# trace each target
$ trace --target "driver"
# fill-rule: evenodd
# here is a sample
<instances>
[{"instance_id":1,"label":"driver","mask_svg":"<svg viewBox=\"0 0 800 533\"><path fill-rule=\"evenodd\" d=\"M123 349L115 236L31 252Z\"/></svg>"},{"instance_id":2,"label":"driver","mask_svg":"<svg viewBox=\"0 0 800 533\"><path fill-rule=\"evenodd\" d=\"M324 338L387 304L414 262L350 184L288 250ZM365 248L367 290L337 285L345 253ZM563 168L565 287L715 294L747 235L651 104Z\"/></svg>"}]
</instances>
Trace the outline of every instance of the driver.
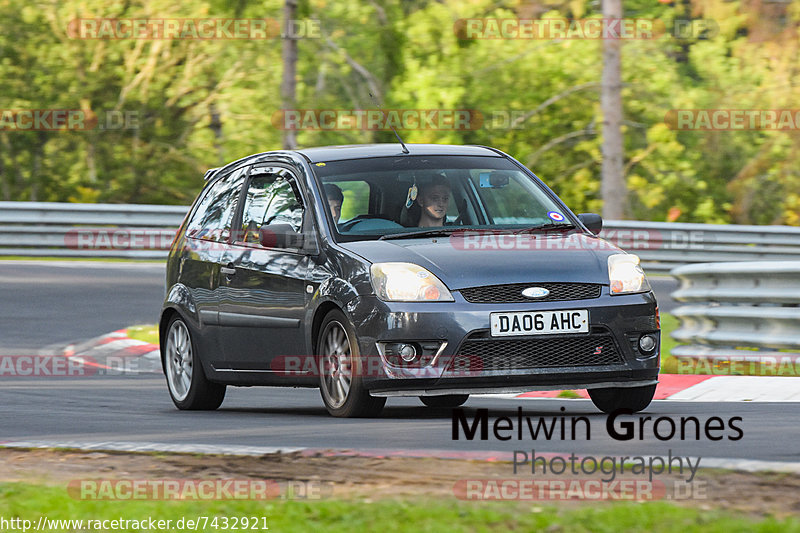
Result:
<instances>
[{"instance_id":1,"label":"driver","mask_svg":"<svg viewBox=\"0 0 800 533\"><path fill-rule=\"evenodd\" d=\"M324 185L325 192L330 210L335 224L338 224L340 219L344 196L341 188L334 184L329 183Z\"/></svg>"},{"instance_id":2,"label":"driver","mask_svg":"<svg viewBox=\"0 0 800 533\"><path fill-rule=\"evenodd\" d=\"M449 182L446 177L437 174L430 183L421 184L418 196L416 200L421 208L421 212L418 224L418 227L432 227L443 226L446 221L446 215L449 203L451 192L451 188Z\"/></svg>"}]
</instances>

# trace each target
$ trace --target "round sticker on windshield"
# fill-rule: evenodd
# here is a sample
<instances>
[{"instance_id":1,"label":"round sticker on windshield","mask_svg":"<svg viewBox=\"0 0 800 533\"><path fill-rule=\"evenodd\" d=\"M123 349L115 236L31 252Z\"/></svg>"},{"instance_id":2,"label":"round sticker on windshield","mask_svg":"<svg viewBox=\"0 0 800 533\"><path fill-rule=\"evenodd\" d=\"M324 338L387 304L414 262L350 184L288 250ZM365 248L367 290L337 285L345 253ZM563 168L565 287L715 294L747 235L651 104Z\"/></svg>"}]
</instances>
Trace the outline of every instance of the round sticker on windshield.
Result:
<instances>
[{"instance_id":1,"label":"round sticker on windshield","mask_svg":"<svg viewBox=\"0 0 800 533\"><path fill-rule=\"evenodd\" d=\"M559 222L564 220L566 218L561 214L555 211L551 211L547 213L547 216L553 220Z\"/></svg>"}]
</instances>

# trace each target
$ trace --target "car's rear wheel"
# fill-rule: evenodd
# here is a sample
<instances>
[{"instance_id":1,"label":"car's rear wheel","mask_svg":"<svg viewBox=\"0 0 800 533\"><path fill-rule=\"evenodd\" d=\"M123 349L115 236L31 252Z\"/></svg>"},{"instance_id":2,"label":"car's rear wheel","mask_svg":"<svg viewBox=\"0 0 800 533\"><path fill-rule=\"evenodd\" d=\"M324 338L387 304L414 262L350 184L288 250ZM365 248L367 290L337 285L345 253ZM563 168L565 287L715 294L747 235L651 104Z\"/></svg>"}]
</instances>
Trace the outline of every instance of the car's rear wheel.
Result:
<instances>
[{"instance_id":1,"label":"car's rear wheel","mask_svg":"<svg viewBox=\"0 0 800 533\"><path fill-rule=\"evenodd\" d=\"M333 310L325 318L321 326L316 349L319 354L320 384L321 395L329 414L338 417L366 417L379 415L387 398L372 397L363 385L364 363L361 359L356 334L348 319L341 311Z\"/></svg>"},{"instance_id":2,"label":"car's rear wheel","mask_svg":"<svg viewBox=\"0 0 800 533\"><path fill-rule=\"evenodd\" d=\"M203 370L201 362L197 357L192 337L188 328L181 317L175 315L168 325L164 355L164 366L169 392L174 404L181 410L213 410L218 408L224 400L226 386L208 381Z\"/></svg>"},{"instance_id":3,"label":"car's rear wheel","mask_svg":"<svg viewBox=\"0 0 800 533\"><path fill-rule=\"evenodd\" d=\"M435 408L454 408L463 405L468 400L469 396L468 394L453 394L455 395L431 396L420 396L419 398L424 405Z\"/></svg>"},{"instance_id":4,"label":"car's rear wheel","mask_svg":"<svg viewBox=\"0 0 800 533\"><path fill-rule=\"evenodd\" d=\"M656 385L647 385L649 386L626 388L613 388L589 389L588 393L592 401L596 407L605 413L611 413L620 409L628 409L633 412L638 412L644 410L651 402L655 394L656 389Z\"/></svg>"}]
</instances>

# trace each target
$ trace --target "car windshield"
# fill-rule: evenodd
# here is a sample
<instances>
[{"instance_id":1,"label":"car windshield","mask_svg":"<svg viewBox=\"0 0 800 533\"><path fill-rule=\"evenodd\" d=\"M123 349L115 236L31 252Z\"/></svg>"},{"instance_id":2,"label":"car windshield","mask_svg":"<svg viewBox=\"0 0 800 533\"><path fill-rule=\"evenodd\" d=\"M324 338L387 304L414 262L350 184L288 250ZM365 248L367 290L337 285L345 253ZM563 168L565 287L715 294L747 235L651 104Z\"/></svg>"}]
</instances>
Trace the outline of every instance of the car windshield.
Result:
<instances>
[{"instance_id":1,"label":"car windshield","mask_svg":"<svg viewBox=\"0 0 800 533\"><path fill-rule=\"evenodd\" d=\"M387 239L432 236L465 229L480 229L525 231L570 229L573 223L570 217L550 194L512 162L502 157L470 156L403 156L326 162L313 165L314 170L321 181L338 237L344 241L382 238Z\"/></svg>"}]
</instances>

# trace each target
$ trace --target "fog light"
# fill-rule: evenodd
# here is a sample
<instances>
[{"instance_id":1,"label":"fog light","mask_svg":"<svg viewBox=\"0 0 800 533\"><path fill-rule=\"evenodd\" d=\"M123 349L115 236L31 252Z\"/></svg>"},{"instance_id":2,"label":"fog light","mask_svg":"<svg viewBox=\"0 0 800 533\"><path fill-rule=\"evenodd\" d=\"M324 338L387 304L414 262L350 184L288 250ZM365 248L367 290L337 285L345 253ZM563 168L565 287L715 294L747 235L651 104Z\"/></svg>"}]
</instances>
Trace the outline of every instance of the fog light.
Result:
<instances>
[{"instance_id":1,"label":"fog light","mask_svg":"<svg viewBox=\"0 0 800 533\"><path fill-rule=\"evenodd\" d=\"M405 344L400 346L399 353L401 358L406 362L410 362L414 360L416 356L416 350L414 346L409 344Z\"/></svg>"},{"instance_id":2,"label":"fog light","mask_svg":"<svg viewBox=\"0 0 800 533\"><path fill-rule=\"evenodd\" d=\"M383 358L387 364L397 367L410 368L419 368L431 364L435 357L447 343L440 341L422 341L418 342L408 341L403 342L377 342L376 345L379 353Z\"/></svg>"},{"instance_id":3,"label":"fog light","mask_svg":"<svg viewBox=\"0 0 800 533\"><path fill-rule=\"evenodd\" d=\"M650 353L654 351L657 345L657 339L651 334L645 334L640 337L639 342L639 347L642 352L646 353Z\"/></svg>"}]
</instances>

